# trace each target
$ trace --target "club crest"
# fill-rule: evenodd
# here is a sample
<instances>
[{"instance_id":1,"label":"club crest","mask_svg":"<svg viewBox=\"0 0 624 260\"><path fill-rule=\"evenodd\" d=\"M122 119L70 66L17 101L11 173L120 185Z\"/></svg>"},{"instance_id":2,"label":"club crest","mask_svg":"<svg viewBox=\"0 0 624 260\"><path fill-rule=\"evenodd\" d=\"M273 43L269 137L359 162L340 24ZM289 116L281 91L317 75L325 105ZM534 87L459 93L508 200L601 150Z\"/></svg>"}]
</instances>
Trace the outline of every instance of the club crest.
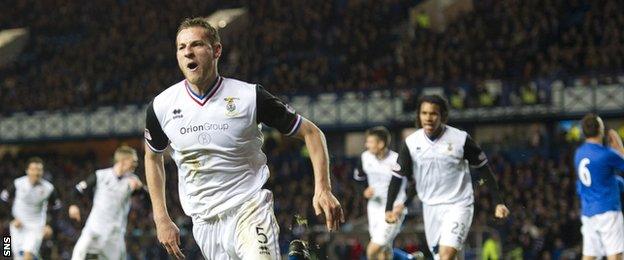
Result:
<instances>
[{"instance_id":1,"label":"club crest","mask_svg":"<svg viewBox=\"0 0 624 260\"><path fill-rule=\"evenodd\" d=\"M226 101L226 110L225 114L228 116L232 117L238 115L238 113L236 105L235 100L239 100L239 98L231 97L227 97L223 100Z\"/></svg>"}]
</instances>

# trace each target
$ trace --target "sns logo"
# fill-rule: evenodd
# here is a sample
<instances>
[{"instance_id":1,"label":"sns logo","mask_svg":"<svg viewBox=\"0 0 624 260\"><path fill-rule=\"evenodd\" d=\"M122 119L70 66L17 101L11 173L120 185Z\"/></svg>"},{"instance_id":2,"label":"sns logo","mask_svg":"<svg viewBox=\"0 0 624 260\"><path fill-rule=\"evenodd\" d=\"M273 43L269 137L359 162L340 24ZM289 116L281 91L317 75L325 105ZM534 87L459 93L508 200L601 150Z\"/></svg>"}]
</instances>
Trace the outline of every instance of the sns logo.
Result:
<instances>
[{"instance_id":1,"label":"sns logo","mask_svg":"<svg viewBox=\"0 0 624 260\"><path fill-rule=\"evenodd\" d=\"M11 237L9 236L3 236L3 256L6 257L11 257Z\"/></svg>"},{"instance_id":2,"label":"sns logo","mask_svg":"<svg viewBox=\"0 0 624 260\"><path fill-rule=\"evenodd\" d=\"M238 113L236 110L236 105L234 101L237 100L239 100L239 98L231 97L227 97L223 100L226 101L226 110L225 114L230 117L236 116Z\"/></svg>"}]
</instances>

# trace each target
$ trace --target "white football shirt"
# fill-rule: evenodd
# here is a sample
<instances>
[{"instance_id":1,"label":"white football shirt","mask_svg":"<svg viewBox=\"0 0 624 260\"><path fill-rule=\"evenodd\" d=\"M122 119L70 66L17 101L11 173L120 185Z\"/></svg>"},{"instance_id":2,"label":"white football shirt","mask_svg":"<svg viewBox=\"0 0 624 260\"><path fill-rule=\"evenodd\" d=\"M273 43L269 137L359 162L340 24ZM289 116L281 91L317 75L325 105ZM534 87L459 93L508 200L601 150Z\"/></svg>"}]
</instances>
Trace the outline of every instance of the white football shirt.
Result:
<instances>
[{"instance_id":1,"label":"white football shirt","mask_svg":"<svg viewBox=\"0 0 624 260\"><path fill-rule=\"evenodd\" d=\"M18 219L27 226L45 226L48 207L48 201L52 200L53 203L52 208L57 209L61 207L60 199L53 185L45 179L42 179L34 185L29 181L27 176L23 176L14 180L13 185L7 189L2 191L0 198L4 201L8 203L13 196L12 214L15 219Z\"/></svg>"},{"instance_id":2,"label":"white football shirt","mask_svg":"<svg viewBox=\"0 0 624 260\"><path fill-rule=\"evenodd\" d=\"M469 166L476 168L481 167L487 163L487 159L485 155L469 136L466 132L444 124L444 130L436 140L430 140L421 128L406 138L398 160L402 170L398 172L405 176L410 173L415 180L417 193L422 202L429 205L450 204L471 205L474 201L473 189Z\"/></svg>"},{"instance_id":3,"label":"white football shirt","mask_svg":"<svg viewBox=\"0 0 624 260\"><path fill-rule=\"evenodd\" d=\"M293 109L266 91L260 86L229 78L219 77L205 96L201 97L195 94L185 80L174 85L160 93L148 107L146 118L146 127L145 138L148 145L154 152L163 152L168 144L172 149L172 156L178 168L178 181L180 201L185 213L195 219L207 219L247 201L260 191L269 176L265 155L261 150L263 139L259 124L263 123L289 135L295 134L303 119Z\"/></svg>"},{"instance_id":4,"label":"white football shirt","mask_svg":"<svg viewBox=\"0 0 624 260\"><path fill-rule=\"evenodd\" d=\"M393 169L395 169L397 165L398 153L390 149L384 158L380 159L369 151L366 151L361 154L361 159L360 164L353 176L358 180L364 180L362 179L357 179L359 174L361 177L360 171L364 173L369 186L373 188L374 192L374 196L370 199L376 200L375 199L379 200L381 207L385 207L388 191L389 184L393 174ZM406 183L405 178L394 203L396 205L404 203L406 199L405 189Z\"/></svg>"},{"instance_id":5,"label":"white football shirt","mask_svg":"<svg viewBox=\"0 0 624 260\"><path fill-rule=\"evenodd\" d=\"M118 177L111 166L111 168L97 170L94 175L90 176L86 181L82 181L76 185L76 190L83 194L88 190L93 190L94 192L92 208L84 228L98 233L115 231L125 233L127 222L127 218L130 208L131 200L131 196L134 192L131 188L129 182L132 178L138 178L134 173L128 173Z\"/></svg>"}]
</instances>

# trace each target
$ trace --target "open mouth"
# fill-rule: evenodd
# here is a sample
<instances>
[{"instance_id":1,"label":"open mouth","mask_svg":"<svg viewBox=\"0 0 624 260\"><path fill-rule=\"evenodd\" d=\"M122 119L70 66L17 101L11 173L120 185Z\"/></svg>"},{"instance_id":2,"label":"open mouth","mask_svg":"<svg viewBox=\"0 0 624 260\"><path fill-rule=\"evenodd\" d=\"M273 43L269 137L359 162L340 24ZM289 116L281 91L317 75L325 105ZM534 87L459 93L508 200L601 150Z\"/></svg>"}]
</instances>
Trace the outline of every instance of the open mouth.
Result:
<instances>
[{"instance_id":1,"label":"open mouth","mask_svg":"<svg viewBox=\"0 0 624 260\"><path fill-rule=\"evenodd\" d=\"M195 71L198 67L198 64L195 62L191 62L187 64L187 68L191 70L191 71Z\"/></svg>"}]
</instances>

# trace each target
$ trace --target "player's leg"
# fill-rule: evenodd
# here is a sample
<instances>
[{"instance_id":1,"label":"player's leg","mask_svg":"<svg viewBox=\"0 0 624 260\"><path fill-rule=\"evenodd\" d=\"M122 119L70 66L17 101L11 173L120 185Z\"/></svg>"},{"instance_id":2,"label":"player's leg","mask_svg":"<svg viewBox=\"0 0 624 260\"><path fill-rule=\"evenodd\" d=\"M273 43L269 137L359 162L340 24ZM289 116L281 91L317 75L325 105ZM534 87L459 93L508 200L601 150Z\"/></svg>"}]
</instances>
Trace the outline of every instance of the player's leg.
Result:
<instances>
[{"instance_id":1,"label":"player's leg","mask_svg":"<svg viewBox=\"0 0 624 260\"><path fill-rule=\"evenodd\" d=\"M472 221L474 209L472 205L470 206L448 205L446 209L444 210L442 227L439 244L439 255L440 259L445 260L456 259L458 252L460 252L467 237Z\"/></svg>"},{"instance_id":2,"label":"player's leg","mask_svg":"<svg viewBox=\"0 0 624 260\"><path fill-rule=\"evenodd\" d=\"M220 239L229 239L229 235L225 234L226 228L226 224L217 217L215 217L209 220L199 222L193 221L193 236L202 253L203 257L206 259L213 259L217 260L224 259L230 259Z\"/></svg>"},{"instance_id":3,"label":"player's leg","mask_svg":"<svg viewBox=\"0 0 624 260\"><path fill-rule=\"evenodd\" d=\"M12 224L11 223L9 229L12 241L12 254L15 260L16 259L22 259L23 257L23 252L24 232L23 226L19 228L16 227Z\"/></svg>"},{"instance_id":4,"label":"player's leg","mask_svg":"<svg viewBox=\"0 0 624 260\"><path fill-rule=\"evenodd\" d=\"M36 259L39 255L39 251L43 238L43 227L35 226L23 225L22 230L23 228L23 241L22 245L23 257L24 260L29 260Z\"/></svg>"},{"instance_id":5,"label":"player's leg","mask_svg":"<svg viewBox=\"0 0 624 260\"><path fill-rule=\"evenodd\" d=\"M385 222L385 209L381 209L381 204L376 201L369 200L367 204L367 211L368 225L370 237L370 240L366 248L367 259L379 259L383 257L383 252L385 248L385 244L379 242L380 238L374 239L375 235L380 236L383 231L381 226L382 222Z\"/></svg>"},{"instance_id":6,"label":"player's leg","mask_svg":"<svg viewBox=\"0 0 624 260\"><path fill-rule=\"evenodd\" d=\"M123 233L119 232L115 232L112 234L110 234L102 246L102 250L100 250L100 256L104 259L126 259L126 251L125 238Z\"/></svg>"},{"instance_id":7,"label":"player's leg","mask_svg":"<svg viewBox=\"0 0 624 260\"><path fill-rule=\"evenodd\" d=\"M369 242L369 243L366 250L368 260L369 259L392 259L392 248L388 245L381 245L373 242Z\"/></svg>"},{"instance_id":8,"label":"player's leg","mask_svg":"<svg viewBox=\"0 0 624 260\"><path fill-rule=\"evenodd\" d=\"M597 223L596 222L596 216L588 217L582 216L581 219L582 224L581 228L581 232L583 237L582 254L582 260L591 260L595 259L603 254L602 249L602 245L598 231L596 228Z\"/></svg>"},{"instance_id":9,"label":"player's leg","mask_svg":"<svg viewBox=\"0 0 624 260\"><path fill-rule=\"evenodd\" d=\"M439 257L438 253L439 251L439 246L438 246L442 229L441 229L443 218L443 212L441 212L442 207L438 205L427 205L423 203L423 219L425 230L425 236L428 247L431 253L435 258Z\"/></svg>"},{"instance_id":10,"label":"player's leg","mask_svg":"<svg viewBox=\"0 0 624 260\"><path fill-rule=\"evenodd\" d=\"M456 255L457 257L458 250L455 248L451 246L445 246L441 245L439 248L439 255L441 260L446 260L455 259Z\"/></svg>"},{"instance_id":11,"label":"player's leg","mask_svg":"<svg viewBox=\"0 0 624 260\"><path fill-rule=\"evenodd\" d=\"M396 237L400 232L403 221L404 221L407 210L404 210L395 223L390 224L384 221L386 220L381 216L385 217L385 212L381 211L383 215L380 214L379 221L377 226L377 230L374 230L371 237L371 244L378 245L381 249L377 254L375 259L392 259L393 255L393 251L392 246L393 242Z\"/></svg>"},{"instance_id":12,"label":"player's leg","mask_svg":"<svg viewBox=\"0 0 624 260\"><path fill-rule=\"evenodd\" d=\"M604 245L604 250L608 260L620 260L624 259L623 257L624 247L624 219L623 215L621 211L610 211L600 215L602 225L599 225L600 232L602 244Z\"/></svg>"},{"instance_id":13,"label":"player's leg","mask_svg":"<svg viewBox=\"0 0 624 260\"><path fill-rule=\"evenodd\" d=\"M271 192L267 190L261 190L255 198L243 204L239 210L235 218L234 233L234 242L232 246L237 257L243 259L280 259L279 240L278 242L279 227L273 211L273 196Z\"/></svg>"},{"instance_id":14,"label":"player's leg","mask_svg":"<svg viewBox=\"0 0 624 260\"><path fill-rule=\"evenodd\" d=\"M91 259L93 258L93 254L89 254L89 250L92 245L93 244L95 239L96 239L94 234L89 231L85 228L83 228L83 230L79 238L74 247L72 254L72 260L78 260Z\"/></svg>"},{"instance_id":15,"label":"player's leg","mask_svg":"<svg viewBox=\"0 0 624 260\"><path fill-rule=\"evenodd\" d=\"M291 241L289 245L288 256L288 260L307 260L311 259L310 253L308 247L308 245L303 241L298 239L294 239L296 240Z\"/></svg>"},{"instance_id":16,"label":"player's leg","mask_svg":"<svg viewBox=\"0 0 624 260\"><path fill-rule=\"evenodd\" d=\"M409 253L399 248L393 248L392 253L393 251L393 260L410 260L415 259L419 260L421 259L425 259L424 255L421 251L417 251L412 253Z\"/></svg>"}]
</instances>

